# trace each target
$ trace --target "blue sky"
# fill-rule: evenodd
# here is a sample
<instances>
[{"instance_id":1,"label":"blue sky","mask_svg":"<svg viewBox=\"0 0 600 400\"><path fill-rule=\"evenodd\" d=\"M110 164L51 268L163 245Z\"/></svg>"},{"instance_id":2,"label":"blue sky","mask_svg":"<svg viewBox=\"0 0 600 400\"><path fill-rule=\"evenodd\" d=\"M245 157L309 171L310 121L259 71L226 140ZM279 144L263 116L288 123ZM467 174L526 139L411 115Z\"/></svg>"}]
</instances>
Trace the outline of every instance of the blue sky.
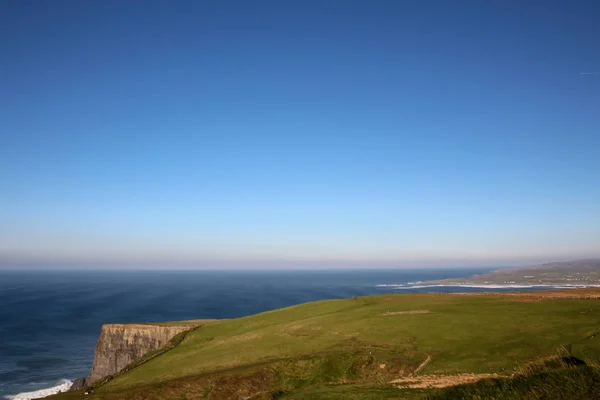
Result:
<instances>
[{"instance_id":1,"label":"blue sky","mask_svg":"<svg viewBox=\"0 0 600 400\"><path fill-rule=\"evenodd\" d=\"M348 263L404 265L423 263L440 266L473 263L484 265L600 256L600 73L600 3L592 1L457 1L47 1L0 1L0 260L87 260L186 262L226 261L241 267L264 262Z\"/></svg>"}]
</instances>

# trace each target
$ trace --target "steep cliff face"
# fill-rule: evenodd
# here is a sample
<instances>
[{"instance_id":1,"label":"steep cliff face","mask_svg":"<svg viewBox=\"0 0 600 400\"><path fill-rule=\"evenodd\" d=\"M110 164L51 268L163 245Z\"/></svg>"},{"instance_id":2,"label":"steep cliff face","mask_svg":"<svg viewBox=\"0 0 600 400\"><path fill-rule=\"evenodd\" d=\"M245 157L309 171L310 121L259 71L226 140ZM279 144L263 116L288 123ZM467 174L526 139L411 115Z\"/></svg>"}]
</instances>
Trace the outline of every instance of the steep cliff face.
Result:
<instances>
[{"instance_id":1,"label":"steep cliff face","mask_svg":"<svg viewBox=\"0 0 600 400\"><path fill-rule=\"evenodd\" d=\"M95 347L94 361L91 374L86 380L88 384L96 380L116 373L133 361L143 356L147 353L162 348L177 334L194 328L190 326L167 326L132 324L108 324L102 326L100 336Z\"/></svg>"}]
</instances>

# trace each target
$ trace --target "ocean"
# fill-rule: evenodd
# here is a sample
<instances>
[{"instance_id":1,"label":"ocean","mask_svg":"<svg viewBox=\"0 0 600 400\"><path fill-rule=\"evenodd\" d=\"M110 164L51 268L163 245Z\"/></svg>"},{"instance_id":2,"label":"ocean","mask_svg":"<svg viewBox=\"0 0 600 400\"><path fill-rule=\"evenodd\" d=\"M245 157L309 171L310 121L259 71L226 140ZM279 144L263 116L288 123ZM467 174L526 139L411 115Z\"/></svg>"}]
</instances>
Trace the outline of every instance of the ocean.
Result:
<instances>
[{"instance_id":1,"label":"ocean","mask_svg":"<svg viewBox=\"0 0 600 400\"><path fill-rule=\"evenodd\" d=\"M125 322L148 322L208 318L213 319L240 317L310 301L351 297L370 294L420 292L486 291L491 288L435 287L420 285L420 281L458 277L466 277L488 272L495 268L463 269L417 269L288 271L21 271L0 271L0 398L23 400L48 392L35 392L54 387L68 387L70 380L88 375L92 365L94 347L102 324Z\"/></svg>"}]
</instances>

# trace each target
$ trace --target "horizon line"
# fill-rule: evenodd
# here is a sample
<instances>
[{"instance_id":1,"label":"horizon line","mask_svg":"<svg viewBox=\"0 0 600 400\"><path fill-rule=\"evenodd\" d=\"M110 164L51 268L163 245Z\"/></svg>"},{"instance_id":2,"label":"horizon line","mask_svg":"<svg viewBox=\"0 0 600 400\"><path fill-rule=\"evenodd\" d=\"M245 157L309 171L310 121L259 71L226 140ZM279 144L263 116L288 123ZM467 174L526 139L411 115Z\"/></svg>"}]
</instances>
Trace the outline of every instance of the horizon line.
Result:
<instances>
[{"instance_id":1,"label":"horizon line","mask_svg":"<svg viewBox=\"0 0 600 400\"><path fill-rule=\"evenodd\" d=\"M138 270L171 271L270 271L317 270L406 269L417 268L421 269L482 268L497 268L529 266L560 262L580 262L600 260L599 256L563 257L507 257L502 259L464 258L447 258L379 260L305 259L286 259L242 260L229 259L211 260L128 260L106 259L100 260L80 259L24 258L0 257L0 270L66 270L70 271L79 270L125 270L134 271Z\"/></svg>"}]
</instances>

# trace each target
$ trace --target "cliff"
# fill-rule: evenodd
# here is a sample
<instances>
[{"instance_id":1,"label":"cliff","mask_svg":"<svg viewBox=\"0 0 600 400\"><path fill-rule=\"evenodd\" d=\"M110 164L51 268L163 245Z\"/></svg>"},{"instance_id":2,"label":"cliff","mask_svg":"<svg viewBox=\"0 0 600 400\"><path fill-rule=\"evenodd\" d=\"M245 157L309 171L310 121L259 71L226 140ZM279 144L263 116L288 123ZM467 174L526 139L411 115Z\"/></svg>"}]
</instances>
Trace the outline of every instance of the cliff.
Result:
<instances>
[{"instance_id":1,"label":"cliff","mask_svg":"<svg viewBox=\"0 0 600 400\"><path fill-rule=\"evenodd\" d=\"M85 380L88 384L107 376L117 373L133 361L152 351L158 350L165 346L173 337L182 332L194 329L194 326L168 326L137 324L107 324L102 326L100 335L95 348L93 367L90 376Z\"/></svg>"}]
</instances>

